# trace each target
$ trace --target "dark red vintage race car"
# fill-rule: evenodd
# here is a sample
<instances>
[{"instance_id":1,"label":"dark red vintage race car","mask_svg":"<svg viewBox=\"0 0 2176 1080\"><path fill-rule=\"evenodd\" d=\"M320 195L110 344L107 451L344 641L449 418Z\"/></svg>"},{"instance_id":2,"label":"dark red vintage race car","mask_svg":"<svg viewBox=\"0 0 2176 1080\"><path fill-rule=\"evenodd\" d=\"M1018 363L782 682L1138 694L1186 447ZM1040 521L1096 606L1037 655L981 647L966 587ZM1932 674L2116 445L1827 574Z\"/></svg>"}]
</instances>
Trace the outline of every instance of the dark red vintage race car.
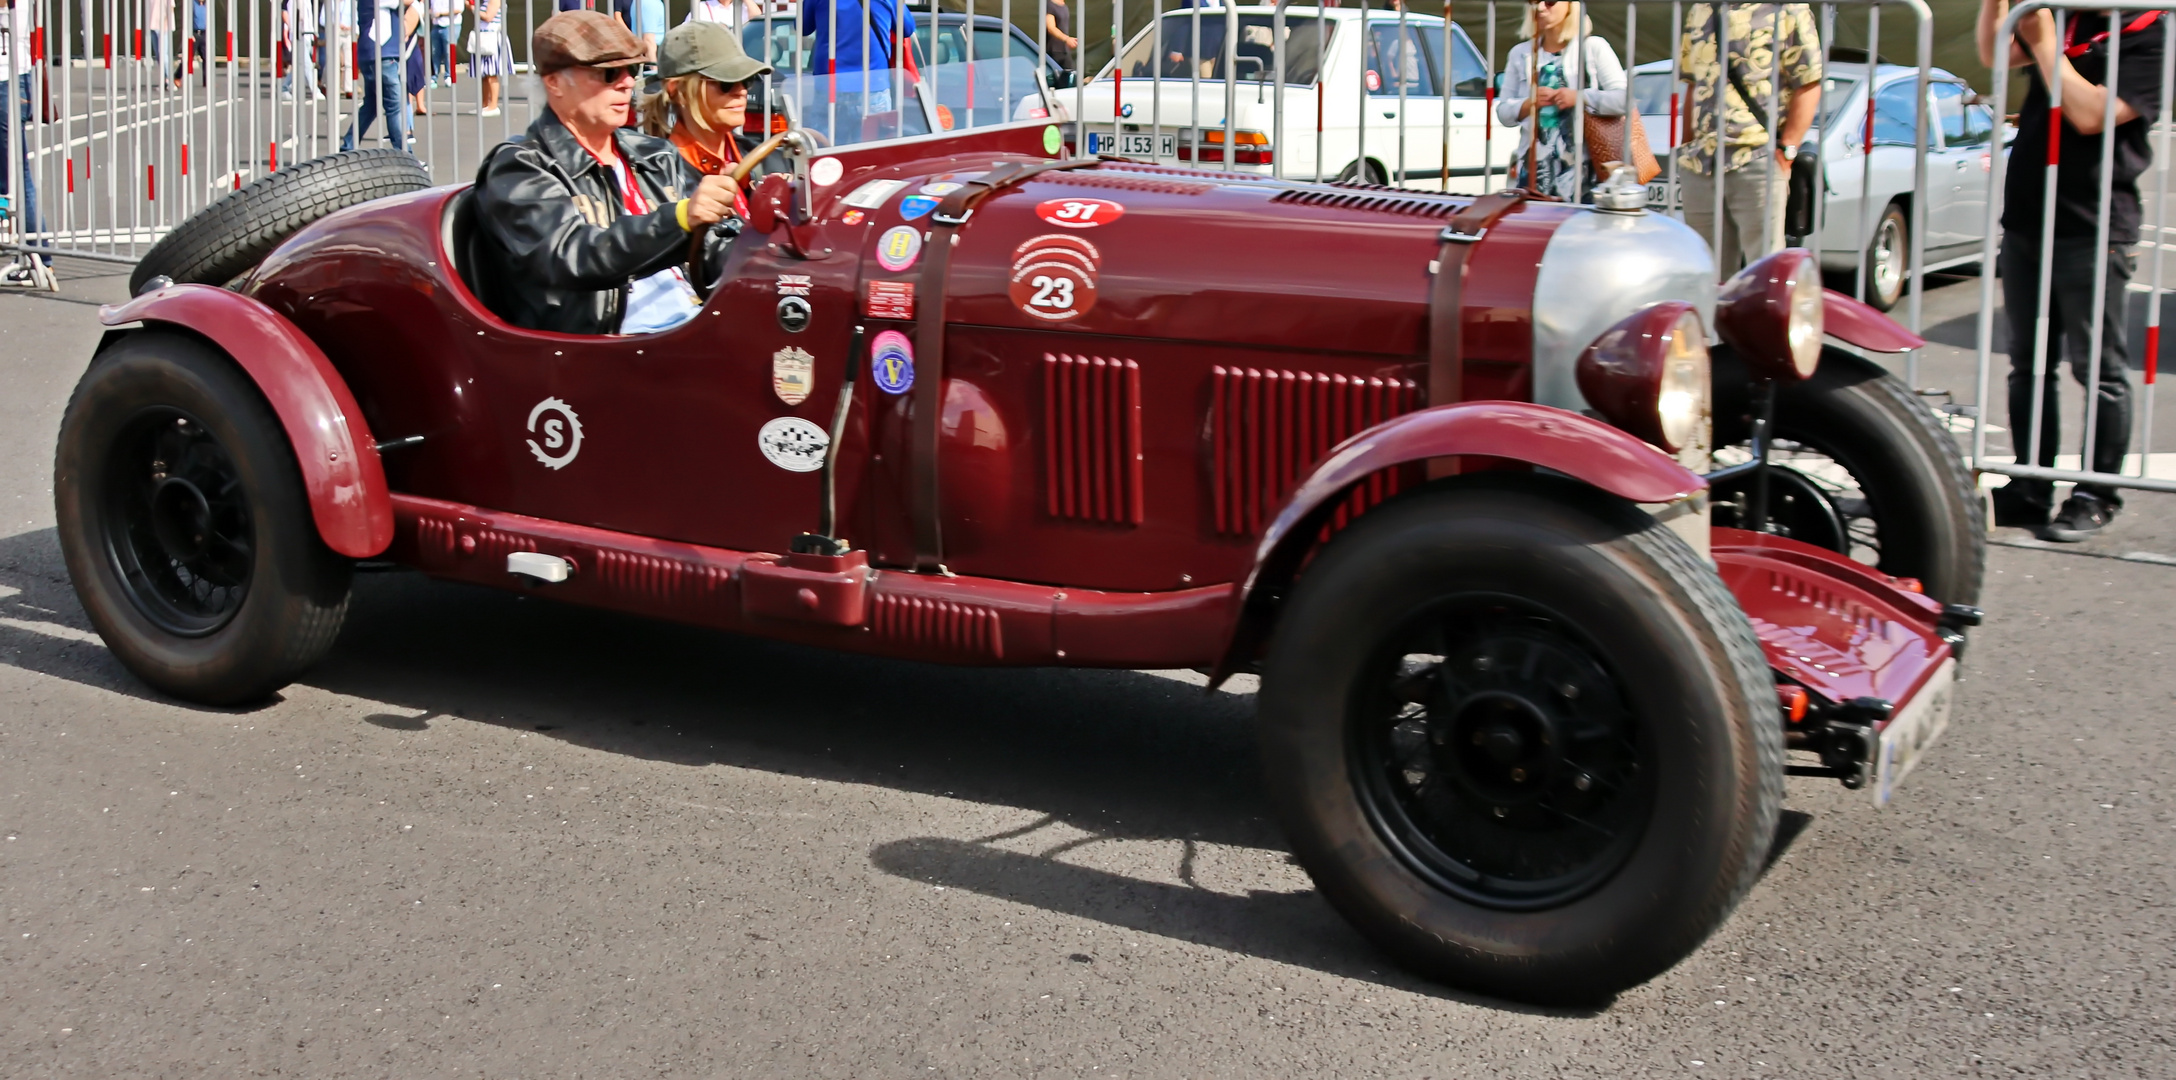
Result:
<instances>
[{"instance_id":1,"label":"dark red vintage race car","mask_svg":"<svg viewBox=\"0 0 2176 1080\"><path fill-rule=\"evenodd\" d=\"M143 268L67 408L55 466L60 535L81 602L117 657L159 690L209 704L258 699L300 675L335 641L358 560L807 645L945 663L1259 672L1259 730L1270 796L1300 860L1332 904L1402 964L1461 985L1532 1000L1591 1000L1665 971L1713 931L1755 880L1774 836L1787 766L1888 795L1943 725L1984 558L1980 509L1954 446L1930 410L1868 357L1918 340L1821 284L1806 252L1783 251L1716 288L1709 252L1681 223L1643 211L1638 183L1604 184L1597 209L1065 158L1055 128L1017 126L827 150L787 137L701 315L662 335L588 338L515 329L480 304L466 188L431 188L389 150L338 155L277 174L211 208Z\"/></svg>"}]
</instances>

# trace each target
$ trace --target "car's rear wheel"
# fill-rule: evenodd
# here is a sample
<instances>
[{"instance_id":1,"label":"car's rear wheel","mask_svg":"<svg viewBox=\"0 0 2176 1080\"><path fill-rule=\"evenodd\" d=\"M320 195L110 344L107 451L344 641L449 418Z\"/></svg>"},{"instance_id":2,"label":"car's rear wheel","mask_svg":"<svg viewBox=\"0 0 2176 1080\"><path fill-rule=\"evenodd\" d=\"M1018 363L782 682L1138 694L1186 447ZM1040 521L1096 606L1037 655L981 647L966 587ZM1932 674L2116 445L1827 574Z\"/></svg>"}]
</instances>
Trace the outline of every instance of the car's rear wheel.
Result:
<instances>
[{"instance_id":1,"label":"car's rear wheel","mask_svg":"<svg viewBox=\"0 0 2176 1080\"><path fill-rule=\"evenodd\" d=\"M1371 160L1362 159L1349 164L1336 176L1335 181L1342 183L1359 183L1378 186L1387 186L1388 180L1387 173L1382 165Z\"/></svg>"},{"instance_id":2,"label":"car's rear wheel","mask_svg":"<svg viewBox=\"0 0 2176 1080\"><path fill-rule=\"evenodd\" d=\"M433 183L426 167L406 150L373 148L331 154L281 169L219 199L169 231L139 261L130 278L131 293L139 292L154 277L164 276L177 283L223 285L247 273L282 242L306 226L337 211L382 197L426 189Z\"/></svg>"},{"instance_id":3,"label":"car's rear wheel","mask_svg":"<svg viewBox=\"0 0 2176 1080\"><path fill-rule=\"evenodd\" d=\"M1280 619L1260 690L1261 733L1270 798L1300 860L1331 904L1402 964L1454 984L1521 1000L1591 1002L1657 975L1699 946L1754 882L1773 834L1782 792L1783 744L1770 677L1748 623L1708 563L1645 514L1569 481L1523 476L1428 489L1379 508L1336 537L1307 570Z\"/></svg>"},{"instance_id":4,"label":"car's rear wheel","mask_svg":"<svg viewBox=\"0 0 2176 1080\"><path fill-rule=\"evenodd\" d=\"M1864 298L1868 304L1882 311L1889 311L1898 303L1906 288L1909 268L1909 220L1902 206L1892 203L1883 208L1868 246Z\"/></svg>"},{"instance_id":5,"label":"car's rear wheel","mask_svg":"<svg viewBox=\"0 0 2176 1080\"><path fill-rule=\"evenodd\" d=\"M324 546L314 527L298 466L279 422L254 385L233 362L194 338L170 332L136 332L100 353L78 385L63 418L55 468L56 511L63 554L80 601L95 627L124 666L157 689L192 701L229 706L264 698L320 659L339 632L348 599L351 565Z\"/></svg>"},{"instance_id":6,"label":"car's rear wheel","mask_svg":"<svg viewBox=\"0 0 2176 1080\"><path fill-rule=\"evenodd\" d=\"M1918 579L1931 596L1946 603L1977 604L1984 574L1986 541L1984 508L1955 440L1935 415L1901 380L1860 357L1831 348L1809 381L1778 385L1769 508L1770 527L1778 533L1844 553L1892 575ZM1748 458L1750 374L1729 349L1714 350L1718 459L1725 464ZM1751 488L1749 479L1718 484L1711 492L1715 525L1739 527Z\"/></svg>"}]
</instances>

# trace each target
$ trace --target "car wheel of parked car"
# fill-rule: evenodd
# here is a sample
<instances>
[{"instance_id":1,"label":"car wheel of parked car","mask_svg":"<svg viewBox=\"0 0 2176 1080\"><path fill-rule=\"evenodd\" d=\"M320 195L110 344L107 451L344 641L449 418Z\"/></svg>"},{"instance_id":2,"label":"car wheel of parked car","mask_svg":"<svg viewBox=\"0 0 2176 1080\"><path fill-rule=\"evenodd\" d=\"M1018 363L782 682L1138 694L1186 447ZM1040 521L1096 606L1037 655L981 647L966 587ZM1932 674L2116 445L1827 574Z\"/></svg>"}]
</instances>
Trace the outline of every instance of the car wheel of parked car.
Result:
<instances>
[{"instance_id":1,"label":"car wheel of parked car","mask_svg":"<svg viewBox=\"0 0 2176 1080\"><path fill-rule=\"evenodd\" d=\"M56 512L63 555L79 599L97 631L125 667L159 690L192 701L226 706L262 699L320 659L339 632L348 601L352 565L325 547L316 530L293 451L275 414L246 374L227 357L186 334L134 332L100 353L77 386L63 417L55 465Z\"/></svg>"},{"instance_id":2,"label":"car wheel of parked car","mask_svg":"<svg viewBox=\"0 0 2176 1080\"><path fill-rule=\"evenodd\" d=\"M1984 508L1955 440L1931 409L1898 378L1859 356L1830 347L1810 380L1778 386L1775 419L1777 444L1770 461L1777 466L1770 491L1771 524L1778 532L1870 562L1887 574L1919 579L1929 595L1946 603L1977 604L1983 583L1986 544ZM1716 431L1720 464L1746 460L1750 418L1749 375L1732 350L1721 346L1713 351ZM1720 484L1710 492L1715 525L1737 527L1751 485L1749 479Z\"/></svg>"},{"instance_id":3,"label":"car wheel of parked car","mask_svg":"<svg viewBox=\"0 0 2176 1080\"><path fill-rule=\"evenodd\" d=\"M1882 311L1891 310L1899 301L1906 288L1909 269L1909 220L1902 206L1892 203L1883 209L1868 247L1864 301Z\"/></svg>"},{"instance_id":4,"label":"car wheel of parked car","mask_svg":"<svg viewBox=\"0 0 2176 1080\"><path fill-rule=\"evenodd\" d=\"M1749 623L1711 566L1646 513L1569 480L1516 475L1462 480L1409 495L1369 513L1330 542L1296 584L1266 659L1258 709L1269 796L1300 860L1330 903L1397 960L1428 976L1524 1001L1591 1002L1655 976L1698 947L1752 885L1771 842L1782 796L1784 750L1773 685Z\"/></svg>"},{"instance_id":5,"label":"car wheel of parked car","mask_svg":"<svg viewBox=\"0 0 2176 1080\"><path fill-rule=\"evenodd\" d=\"M154 277L165 276L175 282L223 285L249 271L278 245L305 226L342 209L380 198L425 189L433 185L428 169L409 152L391 148L373 148L331 154L282 169L225 196L182 222L158 241L139 262L129 278L132 295Z\"/></svg>"},{"instance_id":6,"label":"car wheel of parked car","mask_svg":"<svg viewBox=\"0 0 2176 1080\"><path fill-rule=\"evenodd\" d=\"M1385 186L1389 183L1383 166L1371 160L1357 160L1347 165L1335 178L1336 182L1345 183L1357 182L1370 185Z\"/></svg>"}]
</instances>

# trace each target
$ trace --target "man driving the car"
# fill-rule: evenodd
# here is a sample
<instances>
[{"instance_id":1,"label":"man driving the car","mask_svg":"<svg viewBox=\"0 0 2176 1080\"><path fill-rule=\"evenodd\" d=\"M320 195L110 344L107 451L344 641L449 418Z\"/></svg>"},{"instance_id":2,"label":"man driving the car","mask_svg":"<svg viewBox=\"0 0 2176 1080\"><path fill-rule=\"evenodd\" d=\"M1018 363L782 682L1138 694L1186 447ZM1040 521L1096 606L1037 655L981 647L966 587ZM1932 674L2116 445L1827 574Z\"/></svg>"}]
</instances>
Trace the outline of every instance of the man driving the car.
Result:
<instances>
[{"instance_id":1,"label":"man driving the car","mask_svg":"<svg viewBox=\"0 0 2176 1080\"><path fill-rule=\"evenodd\" d=\"M539 25L533 36L532 54L548 104L522 136L493 148L480 168L474 194L480 246L476 279L485 305L517 327L583 334L645 334L667 329L691 319L702 303L686 269L696 234L710 247L730 241L730 231L709 228L732 214L738 187L727 176L704 176L687 163L671 142L624 126L645 48L622 24L595 10L563 11Z\"/></svg>"}]
</instances>

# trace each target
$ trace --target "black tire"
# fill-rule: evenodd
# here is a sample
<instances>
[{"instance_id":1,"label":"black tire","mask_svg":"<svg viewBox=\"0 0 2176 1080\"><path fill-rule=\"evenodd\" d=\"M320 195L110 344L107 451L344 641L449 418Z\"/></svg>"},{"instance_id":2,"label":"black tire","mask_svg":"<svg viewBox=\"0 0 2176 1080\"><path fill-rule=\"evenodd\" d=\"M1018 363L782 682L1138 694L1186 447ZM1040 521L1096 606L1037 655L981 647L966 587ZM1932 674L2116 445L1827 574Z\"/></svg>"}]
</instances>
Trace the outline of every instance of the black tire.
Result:
<instances>
[{"instance_id":1,"label":"black tire","mask_svg":"<svg viewBox=\"0 0 2176 1080\"><path fill-rule=\"evenodd\" d=\"M1865 302L1881 311L1890 311L1900 300L1908 286L1910 227L1909 217L1901 205L1892 203L1884 207L1875 224L1866 255Z\"/></svg>"},{"instance_id":2,"label":"black tire","mask_svg":"<svg viewBox=\"0 0 2176 1080\"><path fill-rule=\"evenodd\" d=\"M1929 596L1947 603L1978 604L1987 559L1985 509L1956 442L1930 408L1897 377L1853 354L1829 348L1811 380L1778 387L1775 437L1790 447L1771 458L1821 486L1846 528L1848 542L1839 548L1811 535L1799 537L1874 564L1886 574L1919 579ZM1717 437L1719 445L1743 444L1749 437L1749 376L1736 356L1725 347L1714 351ZM1737 517L1730 503L1743 484L1716 489L1715 524L1734 525ZM1849 483L1821 475L1839 470Z\"/></svg>"},{"instance_id":3,"label":"black tire","mask_svg":"<svg viewBox=\"0 0 2176 1080\"><path fill-rule=\"evenodd\" d=\"M1387 174L1383 166L1372 160L1357 160L1345 167L1335 178L1335 182L1349 184L1354 183L1376 186L1388 186Z\"/></svg>"},{"instance_id":4,"label":"black tire","mask_svg":"<svg viewBox=\"0 0 2176 1080\"><path fill-rule=\"evenodd\" d=\"M124 666L159 691L203 704L232 705L260 700L291 681L325 654L340 630L348 600L352 565L325 547L316 530L294 454L276 416L249 378L232 361L195 338L172 332L144 331L129 335L97 355L66 406L57 450L54 481L59 540L78 597L97 631Z\"/></svg>"},{"instance_id":5,"label":"black tire","mask_svg":"<svg viewBox=\"0 0 2176 1080\"><path fill-rule=\"evenodd\" d=\"M433 185L427 168L410 153L392 148L373 148L332 154L281 169L219 199L169 231L140 260L130 277L131 294L140 291L144 283L162 274L177 283L223 285L247 273L277 246L305 226L339 210L379 198L425 189Z\"/></svg>"},{"instance_id":6,"label":"black tire","mask_svg":"<svg viewBox=\"0 0 2176 1080\"><path fill-rule=\"evenodd\" d=\"M1783 791L1784 749L1772 681L1749 623L1710 565L1645 513L1570 481L1523 476L1428 488L1381 507L1335 537L1298 582L1267 655L1258 708L1269 795L1300 862L1335 909L1400 963L1434 979L1509 998L1542 1003L1592 1003L1668 969L1707 939L1755 882L1773 837Z\"/></svg>"}]
</instances>

